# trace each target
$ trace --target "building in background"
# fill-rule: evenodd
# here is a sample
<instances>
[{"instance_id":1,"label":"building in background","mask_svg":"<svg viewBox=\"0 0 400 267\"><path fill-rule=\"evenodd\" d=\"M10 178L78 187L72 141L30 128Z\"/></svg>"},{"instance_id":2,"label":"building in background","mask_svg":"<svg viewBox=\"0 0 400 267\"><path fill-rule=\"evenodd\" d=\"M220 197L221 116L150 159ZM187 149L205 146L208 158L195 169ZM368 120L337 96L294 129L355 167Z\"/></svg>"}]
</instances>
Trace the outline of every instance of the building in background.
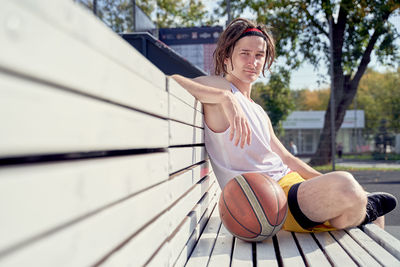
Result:
<instances>
[{"instance_id":1,"label":"building in background","mask_svg":"<svg viewBox=\"0 0 400 267\"><path fill-rule=\"evenodd\" d=\"M315 153L323 126L325 117L325 111L293 111L283 123L283 128L285 131L285 135L282 140L284 145L288 148L290 140L293 140L297 146L298 154L311 154ZM364 110L348 110L345 115L344 120L337 134L336 139L337 144L342 144L344 153L354 153L365 152L373 150L373 146L369 144L363 139L362 132L365 126Z\"/></svg>"},{"instance_id":2,"label":"building in background","mask_svg":"<svg viewBox=\"0 0 400 267\"><path fill-rule=\"evenodd\" d=\"M159 40L166 44L184 58L204 71L208 74L213 74L213 54L215 50L217 41L223 29L220 25L213 27L200 27L178 28L163 28L159 29Z\"/></svg>"}]
</instances>

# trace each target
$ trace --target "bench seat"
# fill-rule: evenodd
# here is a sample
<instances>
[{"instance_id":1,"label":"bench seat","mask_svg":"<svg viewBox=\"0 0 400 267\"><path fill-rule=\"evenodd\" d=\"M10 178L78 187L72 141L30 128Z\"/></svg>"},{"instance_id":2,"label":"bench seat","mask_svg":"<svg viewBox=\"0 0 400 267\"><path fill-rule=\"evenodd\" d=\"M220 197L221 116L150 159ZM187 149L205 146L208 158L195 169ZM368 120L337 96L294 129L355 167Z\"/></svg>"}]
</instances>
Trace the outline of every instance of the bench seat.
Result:
<instances>
[{"instance_id":1,"label":"bench seat","mask_svg":"<svg viewBox=\"0 0 400 267\"><path fill-rule=\"evenodd\" d=\"M337 231L318 233L293 233L282 230L275 236L262 242L253 243L245 242L232 236L220 221L217 207L213 212L201 236L187 262L185 266L291 266L396 266L400 266L400 241L395 238L374 224L365 225L363 229L355 228Z\"/></svg>"}]
</instances>

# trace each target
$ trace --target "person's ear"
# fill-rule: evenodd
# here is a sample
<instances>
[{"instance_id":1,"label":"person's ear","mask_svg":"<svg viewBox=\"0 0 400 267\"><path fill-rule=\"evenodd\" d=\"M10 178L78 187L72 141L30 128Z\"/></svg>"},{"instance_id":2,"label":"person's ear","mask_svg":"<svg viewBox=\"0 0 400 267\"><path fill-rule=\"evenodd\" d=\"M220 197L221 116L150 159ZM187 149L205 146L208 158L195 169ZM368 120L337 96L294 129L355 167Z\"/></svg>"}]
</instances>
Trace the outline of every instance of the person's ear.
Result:
<instances>
[{"instance_id":1,"label":"person's ear","mask_svg":"<svg viewBox=\"0 0 400 267\"><path fill-rule=\"evenodd\" d=\"M229 64L229 59L227 56L224 60L224 64L227 65Z\"/></svg>"}]
</instances>

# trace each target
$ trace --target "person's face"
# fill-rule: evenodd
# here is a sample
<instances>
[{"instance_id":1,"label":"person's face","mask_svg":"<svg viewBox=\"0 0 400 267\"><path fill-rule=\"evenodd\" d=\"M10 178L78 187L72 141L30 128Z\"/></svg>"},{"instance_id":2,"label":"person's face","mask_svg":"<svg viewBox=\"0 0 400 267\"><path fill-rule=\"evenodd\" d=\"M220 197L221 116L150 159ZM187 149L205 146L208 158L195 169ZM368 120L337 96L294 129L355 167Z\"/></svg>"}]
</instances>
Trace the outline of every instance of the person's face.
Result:
<instances>
[{"instance_id":1,"label":"person's face","mask_svg":"<svg viewBox=\"0 0 400 267\"><path fill-rule=\"evenodd\" d=\"M233 70L230 58L226 58L224 62L227 67L228 75L231 75L240 80L244 82L252 83L258 78L261 72L264 65L266 52L266 41L262 37L256 36L247 36L242 38L236 43L233 51L232 56Z\"/></svg>"}]
</instances>

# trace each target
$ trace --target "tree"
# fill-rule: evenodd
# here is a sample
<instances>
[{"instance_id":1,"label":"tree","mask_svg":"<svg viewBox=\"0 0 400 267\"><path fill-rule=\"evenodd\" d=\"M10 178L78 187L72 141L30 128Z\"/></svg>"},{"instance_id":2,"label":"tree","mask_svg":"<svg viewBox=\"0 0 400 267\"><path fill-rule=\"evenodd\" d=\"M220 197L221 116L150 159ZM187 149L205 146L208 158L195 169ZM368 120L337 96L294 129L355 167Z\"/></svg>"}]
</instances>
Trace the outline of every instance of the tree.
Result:
<instances>
[{"instance_id":1,"label":"tree","mask_svg":"<svg viewBox=\"0 0 400 267\"><path fill-rule=\"evenodd\" d=\"M300 90L295 90L291 91L291 95L295 102L296 110L301 110L305 111L312 110L326 110L326 109L328 105L330 93L330 89L321 89L315 90L304 89Z\"/></svg>"},{"instance_id":2,"label":"tree","mask_svg":"<svg viewBox=\"0 0 400 267\"><path fill-rule=\"evenodd\" d=\"M393 41L400 36L397 30L388 20L390 15L399 14L400 2L395 0L358 0L354 1L346 0L337 1L319 0L294 1L290 0L236 0L235 2L232 6L242 11L249 7L256 13L258 22L273 25L278 56L286 56L286 65L292 68L297 68L302 62L307 61L317 68L319 64L329 65L333 61L333 68L331 88L334 92L335 111L334 118L335 131L337 132L343 121L346 110L352 102L356 94L359 83L371 59L371 55L374 50L379 62L386 64L392 64L399 61L399 49ZM317 149L311 160L311 164L316 165L328 164L331 159L331 142L330 103L326 111L324 124ZM329 24L332 20L332 39L330 39ZM332 58L330 53L332 47Z\"/></svg>"},{"instance_id":3,"label":"tree","mask_svg":"<svg viewBox=\"0 0 400 267\"><path fill-rule=\"evenodd\" d=\"M213 15L208 12L202 0L137 0L137 4L151 19L155 13L155 22L158 28L179 27L192 27L197 26L212 25L216 23L217 19L213 17Z\"/></svg>"},{"instance_id":4,"label":"tree","mask_svg":"<svg viewBox=\"0 0 400 267\"><path fill-rule=\"evenodd\" d=\"M387 120L387 128L389 132L400 133L400 68L398 68L396 72L388 72L382 73L369 69L366 72L360 83L356 101L357 101L357 109L363 109L365 113L365 118L366 124L365 131L368 137L374 135L378 132L382 120Z\"/></svg>"},{"instance_id":5,"label":"tree","mask_svg":"<svg viewBox=\"0 0 400 267\"><path fill-rule=\"evenodd\" d=\"M177 27L191 27L196 26L211 25L216 21L206 10L202 0L192 0L188 1L184 0L136 0L136 5L143 10L146 15L153 19L158 28ZM114 31L118 33L127 32L132 32L133 26L133 0L97 0L97 15L102 20ZM93 5L93 0L79 0L85 5L92 9Z\"/></svg>"},{"instance_id":6,"label":"tree","mask_svg":"<svg viewBox=\"0 0 400 267\"><path fill-rule=\"evenodd\" d=\"M282 132L281 123L289 114L294 108L294 104L293 100L290 95L289 82L290 84L290 73L286 70L279 68L271 74L268 84L266 85L260 82L254 84L251 95L252 99L261 106L267 113L271 121L272 125L274 129L278 134Z\"/></svg>"}]
</instances>

